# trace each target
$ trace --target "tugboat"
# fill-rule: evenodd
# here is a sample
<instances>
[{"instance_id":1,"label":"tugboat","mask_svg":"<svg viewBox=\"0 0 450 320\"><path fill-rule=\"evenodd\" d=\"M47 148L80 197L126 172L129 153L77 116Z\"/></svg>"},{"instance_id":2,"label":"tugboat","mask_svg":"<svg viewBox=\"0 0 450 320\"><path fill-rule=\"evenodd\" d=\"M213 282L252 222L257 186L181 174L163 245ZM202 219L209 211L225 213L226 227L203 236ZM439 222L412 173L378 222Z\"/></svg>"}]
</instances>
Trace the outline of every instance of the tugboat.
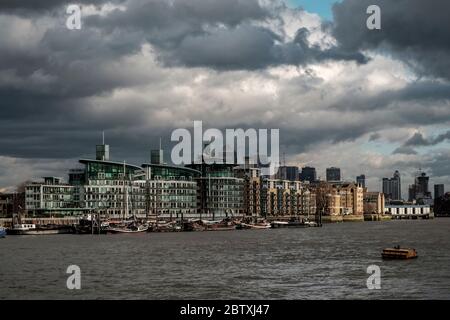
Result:
<instances>
[{"instance_id":1,"label":"tugboat","mask_svg":"<svg viewBox=\"0 0 450 320\"><path fill-rule=\"evenodd\" d=\"M5 238L6 236L6 229L4 227L0 227L0 238Z\"/></svg>"},{"instance_id":2,"label":"tugboat","mask_svg":"<svg viewBox=\"0 0 450 320\"><path fill-rule=\"evenodd\" d=\"M385 259L411 259L416 258L418 257L417 252L415 249L407 248L400 248L400 246L396 246L393 248L385 248L382 253L382 258Z\"/></svg>"}]
</instances>

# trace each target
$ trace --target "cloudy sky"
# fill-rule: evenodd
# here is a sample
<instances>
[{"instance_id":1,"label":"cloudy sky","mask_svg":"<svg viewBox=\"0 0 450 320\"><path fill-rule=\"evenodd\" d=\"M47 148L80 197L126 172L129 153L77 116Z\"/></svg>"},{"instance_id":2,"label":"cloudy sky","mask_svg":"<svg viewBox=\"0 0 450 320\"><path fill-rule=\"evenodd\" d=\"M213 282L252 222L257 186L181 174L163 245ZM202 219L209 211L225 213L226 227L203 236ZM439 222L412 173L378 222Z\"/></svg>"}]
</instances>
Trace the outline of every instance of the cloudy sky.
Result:
<instances>
[{"instance_id":1,"label":"cloudy sky","mask_svg":"<svg viewBox=\"0 0 450 320\"><path fill-rule=\"evenodd\" d=\"M166 149L170 149L170 134L174 128L191 128L194 120L202 120L204 127L225 128L280 128L281 151L286 154L286 164L315 166L323 178L326 166L342 167L344 179L354 179L357 174L365 173L371 190L380 190L380 179L398 169L402 174L404 196L414 176L420 168L430 175L432 184L443 183L450 189L450 41L450 2L446 0L343 0L337 3L330 0L87 0L76 1L46 0L1 0L0 6L0 190L12 189L22 181L48 175L65 176L68 169L77 166L77 158L94 156L96 142L100 143L103 129L114 160L142 163L149 158L149 150L157 146L160 136ZM66 25L68 3L78 3L82 6L82 30L67 30ZM366 29L366 8L372 4L380 5L382 12L382 30Z\"/></svg>"}]
</instances>

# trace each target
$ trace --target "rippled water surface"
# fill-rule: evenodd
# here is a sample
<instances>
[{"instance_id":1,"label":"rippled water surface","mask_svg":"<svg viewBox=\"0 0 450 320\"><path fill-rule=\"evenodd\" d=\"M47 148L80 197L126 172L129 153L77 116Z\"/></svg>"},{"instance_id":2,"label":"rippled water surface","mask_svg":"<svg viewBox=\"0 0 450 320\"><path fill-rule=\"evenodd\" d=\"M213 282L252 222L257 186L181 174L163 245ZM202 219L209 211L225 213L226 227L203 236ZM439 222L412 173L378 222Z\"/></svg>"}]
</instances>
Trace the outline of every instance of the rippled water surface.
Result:
<instances>
[{"instance_id":1,"label":"rippled water surface","mask_svg":"<svg viewBox=\"0 0 450 320\"><path fill-rule=\"evenodd\" d=\"M175 233L149 233L129 235L93 235L11 236L0 240L0 299L226 299L450 299L450 218L428 220L327 224L322 228L253 230L241 231ZM417 248L420 258L407 261L383 261L379 256L384 247L398 245ZM368 290L366 286L367 267L373 263L381 267L381 290ZM67 267L76 264L81 268L81 290L70 290L66 289Z\"/></svg>"}]
</instances>

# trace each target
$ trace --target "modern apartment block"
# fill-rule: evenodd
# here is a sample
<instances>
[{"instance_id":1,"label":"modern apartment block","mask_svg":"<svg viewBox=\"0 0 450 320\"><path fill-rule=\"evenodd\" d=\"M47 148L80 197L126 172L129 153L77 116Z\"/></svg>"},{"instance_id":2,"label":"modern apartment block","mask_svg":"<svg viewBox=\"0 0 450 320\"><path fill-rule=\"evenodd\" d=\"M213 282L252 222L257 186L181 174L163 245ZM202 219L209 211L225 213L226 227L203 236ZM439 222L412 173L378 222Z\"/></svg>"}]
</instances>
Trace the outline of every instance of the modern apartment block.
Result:
<instances>
[{"instance_id":1,"label":"modern apartment block","mask_svg":"<svg viewBox=\"0 0 450 320\"><path fill-rule=\"evenodd\" d=\"M102 214L106 214L112 217L116 217L145 214L145 182L142 178L142 169L137 166L119 162L99 160L82 159L79 162L84 165L84 171L83 180L78 183L84 191L81 200L81 206L87 210L94 210Z\"/></svg>"},{"instance_id":2,"label":"modern apartment block","mask_svg":"<svg viewBox=\"0 0 450 320\"><path fill-rule=\"evenodd\" d=\"M61 178L53 177L45 177L44 181L31 183L25 186L25 208L28 214L33 215L40 215L45 214L50 216L61 215L74 215L82 213L83 209L81 205L81 200L83 192L82 188L64 183Z\"/></svg>"},{"instance_id":3,"label":"modern apartment block","mask_svg":"<svg viewBox=\"0 0 450 320\"><path fill-rule=\"evenodd\" d=\"M234 169L235 165L229 164L209 164L204 163L190 165L186 166L202 173L196 179L198 187L198 198L197 205L199 214L203 217L208 217L212 219L244 215L244 191L245 179L236 176Z\"/></svg>"},{"instance_id":4,"label":"modern apartment block","mask_svg":"<svg viewBox=\"0 0 450 320\"><path fill-rule=\"evenodd\" d=\"M219 219L227 217L262 217L295 216L310 217L315 216L319 211L324 215L361 215L367 211L383 212L384 203L380 204L381 195L368 193L364 196L365 189L359 184L343 182L306 181L283 179L274 179L261 176L261 170L258 166L247 163L243 165L208 163L191 164L183 167L170 165L163 162L163 150L153 150L150 162L139 166L122 162L110 161L109 156L109 146L96 146L96 159L79 159L80 167L69 171L69 184L58 178L49 177L40 182L27 184L25 194L25 210L32 215L79 215L95 212L113 218L122 218L131 216L168 219L184 218Z\"/></svg>"},{"instance_id":5,"label":"modern apartment block","mask_svg":"<svg viewBox=\"0 0 450 320\"><path fill-rule=\"evenodd\" d=\"M197 213L197 183L196 179L200 176L200 172L193 169L162 164L142 164L145 174L145 179L142 183L145 191L145 211L148 216L163 218L188 218L195 217Z\"/></svg>"}]
</instances>

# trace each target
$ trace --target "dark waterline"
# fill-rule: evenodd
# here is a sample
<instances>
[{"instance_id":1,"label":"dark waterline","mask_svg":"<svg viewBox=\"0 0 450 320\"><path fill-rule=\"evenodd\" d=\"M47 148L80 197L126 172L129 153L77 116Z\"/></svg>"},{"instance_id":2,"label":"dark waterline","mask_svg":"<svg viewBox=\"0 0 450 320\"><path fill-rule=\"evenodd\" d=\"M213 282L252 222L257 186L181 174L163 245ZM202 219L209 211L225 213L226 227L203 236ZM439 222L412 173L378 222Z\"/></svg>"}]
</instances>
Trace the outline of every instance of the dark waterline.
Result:
<instances>
[{"instance_id":1,"label":"dark waterline","mask_svg":"<svg viewBox=\"0 0 450 320\"><path fill-rule=\"evenodd\" d=\"M327 224L322 228L176 233L148 233L129 235L93 235L11 236L0 240L0 299L450 299L450 218L428 220ZM383 261L380 257L382 248L397 245L417 248L419 258L407 261ZM81 269L81 290L67 290L66 285L67 276L66 270L69 265L78 265ZM381 290L367 290L367 267L373 263L381 267Z\"/></svg>"}]
</instances>

